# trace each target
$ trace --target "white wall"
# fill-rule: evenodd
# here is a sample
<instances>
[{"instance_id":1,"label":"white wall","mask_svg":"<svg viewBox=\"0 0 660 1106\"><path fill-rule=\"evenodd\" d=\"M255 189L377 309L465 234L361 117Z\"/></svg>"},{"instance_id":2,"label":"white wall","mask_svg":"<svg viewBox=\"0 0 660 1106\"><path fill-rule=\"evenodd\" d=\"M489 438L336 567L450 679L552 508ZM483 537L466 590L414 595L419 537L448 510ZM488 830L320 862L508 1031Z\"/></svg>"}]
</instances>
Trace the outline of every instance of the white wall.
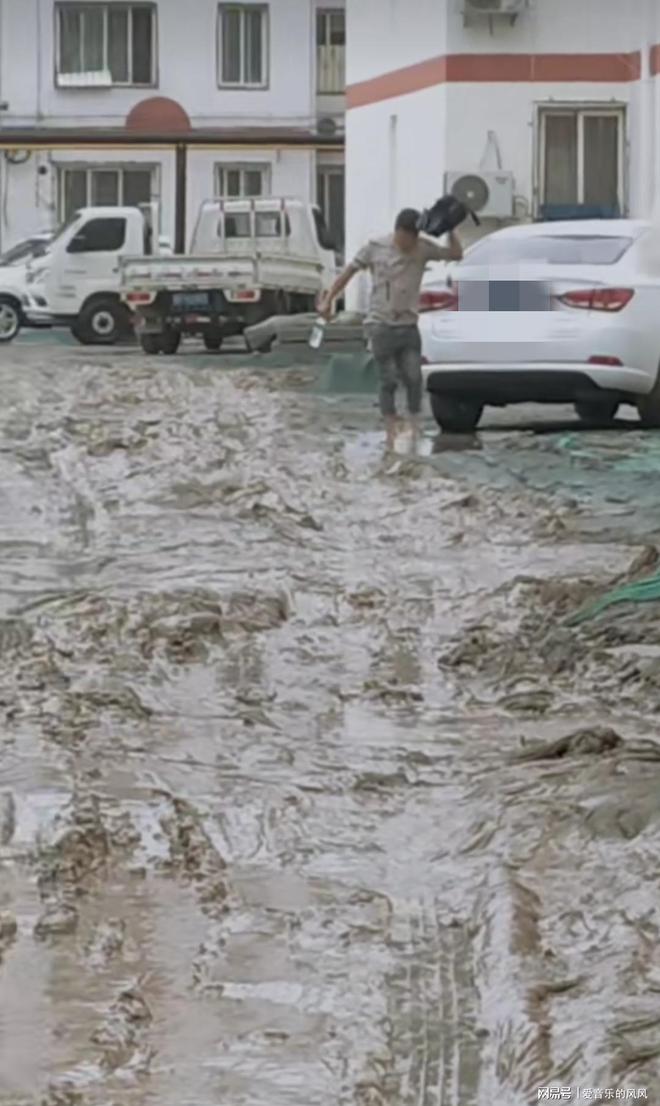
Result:
<instances>
[{"instance_id":1,"label":"white wall","mask_svg":"<svg viewBox=\"0 0 660 1106\"><path fill-rule=\"evenodd\" d=\"M352 84L370 79L391 71L409 66L446 52L447 20L447 0L356 0L347 0L347 83Z\"/></svg>"},{"instance_id":2,"label":"white wall","mask_svg":"<svg viewBox=\"0 0 660 1106\"><path fill-rule=\"evenodd\" d=\"M5 118L6 125L19 125L41 115L44 122L62 125L121 125L131 108L147 97L159 95L175 99L185 108L195 125L239 122L279 123L308 122L315 118L315 5L308 0L274 0L270 6L270 66L268 87L262 90L235 90L217 87L217 0L192 0L187 5L178 0L158 0L158 77L157 88L57 89L54 76L55 32L54 0L3 0L3 45L0 60L2 97L11 103Z\"/></svg>"},{"instance_id":3,"label":"white wall","mask_svg":"<svg viewBox=\"0 0 660 1106\"><path fill-rule=\"evenodd\" d=\"M346 256L349 260L366 239L388 233L392 228L397 212L404 207L422 208L431 205L443 192L446 138L446 86L440 86L412 95L400 97L347 113L347 197ZM367 286L365 280L356 278L348 293L347 304L355 310L362 304Z\"/></svg>"},{"instance_id":4,"label":"white wall","mask_svg":"<svg viewBox=\"0 0 660 1106\"><path fill-rule=\"evenodd\" d=\"M557 0L532 0L527 10L521 14L513 26L506 20L494 20L492 34L488 20L478 20L465 28L461 12L462 4L451 0L444 0L443 6L448 9L448 53L591 53L636 50L639 46L639 14L648 0ZM358 6L362 0L353 0Z\"/></svg>"}]
</instances>

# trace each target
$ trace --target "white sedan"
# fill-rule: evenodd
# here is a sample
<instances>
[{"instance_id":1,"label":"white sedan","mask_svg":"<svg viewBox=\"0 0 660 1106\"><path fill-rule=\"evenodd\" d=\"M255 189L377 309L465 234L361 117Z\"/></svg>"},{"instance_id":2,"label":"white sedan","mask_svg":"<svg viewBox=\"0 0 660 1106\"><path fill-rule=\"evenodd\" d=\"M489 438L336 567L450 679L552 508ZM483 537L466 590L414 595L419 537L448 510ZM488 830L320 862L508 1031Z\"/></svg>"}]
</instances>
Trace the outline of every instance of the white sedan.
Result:
<instances>
[{"instance_id":1,"label":"white sedan","mask_svg":"<svg viewBox=\"0 0 660 1106\"><path fill-rule=\"evenodd\" d=\"M51 231L43 231L23 240L0 257L0 343L10 342L17 336L25 319L25 303L27 272L31 261L45 253L53 236Z\"/></svg>"},{"instance_id":2,"label":"white sedan","mask_svg":"<svg viewBox=\"0 0 660 1106\"><path fill-rule=\"evenodd\" d=\"M621 219L542 223L505 228L476 242L446 280L424 285L420 307L424 370L434 417L443 430L466 433L477 426L485 405L503 406L520 402L572 403L581 420L600 425L613 419L621 402L636 405L643 425L660 428L660 228L646 221Z\"/></svg>"}]
</instances>

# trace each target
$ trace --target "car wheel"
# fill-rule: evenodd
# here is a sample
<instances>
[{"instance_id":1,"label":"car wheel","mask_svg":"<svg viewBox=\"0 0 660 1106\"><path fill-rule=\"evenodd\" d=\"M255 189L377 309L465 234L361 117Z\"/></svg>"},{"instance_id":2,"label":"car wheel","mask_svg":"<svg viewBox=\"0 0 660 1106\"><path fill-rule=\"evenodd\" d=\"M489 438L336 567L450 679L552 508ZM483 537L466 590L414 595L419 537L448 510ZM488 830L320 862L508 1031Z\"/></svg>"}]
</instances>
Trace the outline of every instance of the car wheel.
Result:
<instances>
[{"instance_id":1,"label":"car wheel","mask_svg":"<svg viewBox=\"0 0 660 1106\"><path fill-rule=\"evenodd\" d=\"M223 336L221 331L216 329L209 329L204 332L203 337L204 346L208 352L216 352L221 349L223 341Z\"/></svg>"},{"instance_id":2,"label":"car wheel","mask_svg":"<svg viewBox=\"0 0 660 1106\"><path fill-rule=\"evenodd\" d=\"M597 401L576 402L574 406L576 413L582 422L588 425L597 426L602 426L612 421L615 417L619 407L618 401L596 400Z\"/></svg>"},{"instance_id":3,"label":"car wheel","mask_svg":"<svg viewBox=\"0 0 660 1106\"><path fill-rule=\"evenodd\" d=\"M73 336L84 345L114 345L125 334L130 330L130 324L128 310L118 301L109 298L97 300L83 307L79 317L72 330Z\"/></svg>"},{"instance_id":4,"label":"car wheel","mask_svg":"<svg viewBox=\"0 0 660 1106\"><path fill-rule=\"evenodd\" d=\"M155 355L162 351L162 335L157 333L141 333L139 339L141 348L146 354Z\"/></svg>"},{"instance_id":5,"label":"car wheel","mask_svg":"<svg viewBox=\"0 0 660 1106\"><path fill-rule=\"evenodd\" d=\"M658 373L653 389L646 395L638 397L636 403L641 422L645 428L654 429L660 428L660 366Z\"/></svg>"},{"instance_id":6,"label":"car wheel","mask_svg":"<svg viewBox=\"0 0 660 1106\"><path fill-rule=\"evenodd\" d=\"M15 300L8 296L0 296L0 342L5 343L9 342L16 338L20 331L22 324L22 313L20 307Z\"/></svg>"},{"instance_id":7,"label":"car wheel","mask_svg":"<svg viewBox=\"0 0 660 1106\"><path fill-rule=\"evenodd\" d=\"M181 340L181 335L180 331L169 329L163 333L161 340L161 347L164 354L169 355L175 355L179 348Z\"/></svg>"},{"instance_id":8,"label":"car wheel","mask_svg":"<svg viewBox=\"0 0 660 1106\"><path fill-rule=\"evenodd\" d=\"M442 430L452 433L469 433L475 430L480 420L483 410L483 405L471 400L461 397L449 396L431 392L430 397L431 407L434 418Z\"/></svg>"}]
</instances>

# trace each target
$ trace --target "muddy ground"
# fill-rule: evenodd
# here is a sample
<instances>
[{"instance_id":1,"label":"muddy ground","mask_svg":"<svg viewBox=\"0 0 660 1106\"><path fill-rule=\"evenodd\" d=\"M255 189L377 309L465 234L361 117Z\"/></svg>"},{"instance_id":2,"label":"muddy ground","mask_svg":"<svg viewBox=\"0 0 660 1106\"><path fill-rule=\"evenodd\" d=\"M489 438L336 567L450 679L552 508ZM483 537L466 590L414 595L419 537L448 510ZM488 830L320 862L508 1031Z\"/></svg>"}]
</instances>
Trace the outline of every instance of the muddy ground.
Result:
<instances>
[{"instance_id":1,"label":"muddy ground","mask_svg":"<svg viewBox=\"0 0 660 1106\"><path fill-rule=\"evenodd\" d=\"M527 1106L543 1085L647 1089L648 1101L660 1102L660 737L660 606L620 607L574 630L565 618L612 583L657 572L659 437L630 428L585 434L568 424L533 434L522 416L500 415L473 441L436 441L431 423L420 460L383 458L373 395L342 395L342 382L304 369L270 370L192 353L166 359L25 341L3 350L0 362L0 711L0 1104L16 1106Z\"/></svg>"}]
</instances>

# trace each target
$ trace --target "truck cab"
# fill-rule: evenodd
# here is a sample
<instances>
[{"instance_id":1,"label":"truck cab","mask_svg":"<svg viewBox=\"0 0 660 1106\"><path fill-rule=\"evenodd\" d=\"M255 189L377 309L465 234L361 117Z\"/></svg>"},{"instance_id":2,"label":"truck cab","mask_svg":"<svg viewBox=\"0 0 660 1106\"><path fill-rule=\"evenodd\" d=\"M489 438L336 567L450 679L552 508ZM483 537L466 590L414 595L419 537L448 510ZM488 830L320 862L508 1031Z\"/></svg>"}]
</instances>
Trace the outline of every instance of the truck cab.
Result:
<instances>
[{"instance_id":1,"label":"truck cab","mask_svg":"<svg viewBox=\"0 0 660 1106\"><path fill-rule=\"evenodd\" d=\"M119 257L126 254L152 255L161 251L161 240L154 235L157 217L156 204L140 207L93 207L80 209L60 229L51 242L47 258L28 275L28 299L35 300L25 310L31 322L49 321L54 325L68 326L76 338L84 344L112 344L132 331L131 315L119 296ZM41 296L33 296L37 283Z\"/></svg>"}]
</instances>

